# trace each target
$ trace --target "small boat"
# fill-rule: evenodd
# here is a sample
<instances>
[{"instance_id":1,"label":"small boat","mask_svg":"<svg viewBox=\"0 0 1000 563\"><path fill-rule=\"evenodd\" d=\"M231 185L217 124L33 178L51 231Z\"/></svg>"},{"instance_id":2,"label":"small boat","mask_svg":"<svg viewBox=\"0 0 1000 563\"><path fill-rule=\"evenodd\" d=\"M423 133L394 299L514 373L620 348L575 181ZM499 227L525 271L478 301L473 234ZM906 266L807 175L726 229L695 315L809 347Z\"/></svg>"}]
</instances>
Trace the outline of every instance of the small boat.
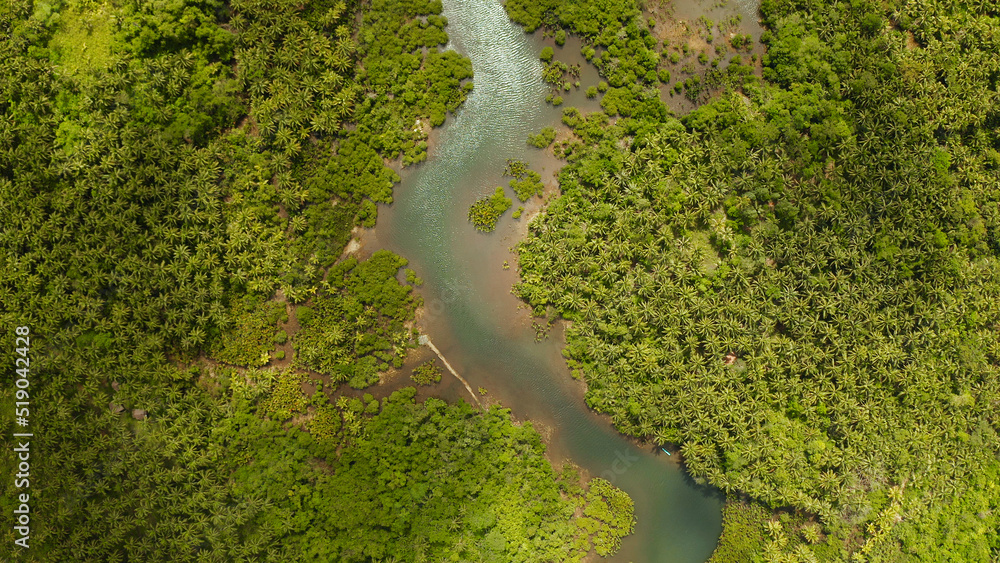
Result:
<instances>
[{"instance_id":1,"label":"small boat","mask_svg":"<svg viewBox=\"0 0 1000 563\"><path fill-rule=\"evenodd\" d=\"M669 456L673 455L668 451L665 448L661 447L661 450Z\"/></svg>"}]
</instances>

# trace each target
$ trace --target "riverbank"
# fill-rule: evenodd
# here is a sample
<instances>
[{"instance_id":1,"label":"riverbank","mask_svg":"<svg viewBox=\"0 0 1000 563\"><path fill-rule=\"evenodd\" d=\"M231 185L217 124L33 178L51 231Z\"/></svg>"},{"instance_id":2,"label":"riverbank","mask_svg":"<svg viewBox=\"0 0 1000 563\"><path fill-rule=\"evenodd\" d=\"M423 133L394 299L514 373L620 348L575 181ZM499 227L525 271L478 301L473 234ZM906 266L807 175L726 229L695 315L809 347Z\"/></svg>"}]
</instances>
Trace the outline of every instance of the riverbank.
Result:
<instances>
[{"instance_id":1,"label":"riverbank","mask_svg":"<svg viewBox=\"0 0 1000 563\"><path fill-rule=\"evenodd\" d=\"M502 174L508 158L523 160L542 175L546 196L557 193L556 174L562 163L547 152L526 145L527 137L550 125L566 133L560 121L563 110L544 103L549 88L540 80L542 65L538 57L543 47L555 45L540 34L528 35L511 22L500 5L485 0L445 1L452 46L472 59L476 85L462 109L441 130L426 162L401 170L393 205L381 208L376 229L365 233L365 248L388 248L405 257L425 283L417 292L424 298L424 310L418 325L474 390L483 387L488 393L479 398L509 407L516 420L529 421L549 439L548 456L555 466L569 459L591 476L603 476L635 498L637 522L635 533L623 541L621 552L607 561L702 563L711 555L721 528L721 500L693 486L669 456L643 448L615 432L608 419L586 408L583 383L573 379L562 355L564 326L554 323L548 338L536 343L531 312L510 291L518 280L516 267L504 270L503 263L515 264L511 250L525 234L529 217L538 213L544 200L533 197L519 221L506 214L493 234L478 233L466 218L469 204L509 181ZM586 98L583 79L580 89L566 93L564 104L591 111L599 108L599 100ZM583 61L579 40L569 38L563 47L554 46L554 57L569 63ZM441 396L460 398L467 391L456 382L434 388ZM402 385L410 379L402 372L397 378ZM410 359L417 365L418 349Z\"/></svg>"}]
</instances>

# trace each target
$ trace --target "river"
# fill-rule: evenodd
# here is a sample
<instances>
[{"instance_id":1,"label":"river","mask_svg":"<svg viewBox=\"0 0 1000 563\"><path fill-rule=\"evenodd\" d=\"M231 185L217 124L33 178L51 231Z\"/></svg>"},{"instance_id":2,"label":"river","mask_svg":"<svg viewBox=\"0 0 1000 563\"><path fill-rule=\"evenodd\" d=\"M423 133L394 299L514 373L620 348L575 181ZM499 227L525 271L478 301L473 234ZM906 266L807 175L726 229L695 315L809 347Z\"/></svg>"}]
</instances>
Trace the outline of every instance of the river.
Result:
<instances>
[{"instance_id":1,"label":"river","mask_svg":"<svg viewBox=\"0 0 1000 563\"><path fill-rule=\"evenodd\" d=\"M607 561L626 562L702 563L711 555L721 530L721 495L694 485L672 458L650 446L639 446L617 433L608 419L589 410L584 403L582 383L573 380L561 357L562 325L556 324L543 342L536 342L530 313L509 291L517 279L515 256L509 251L526 231L526 220L542 206L539 197L527 203L525 216L515 221L507 211L493 234L477 233L465 217L472 202L510 180L501 176L508 158L523 159L542 174L549 193L554 192L557 163L548 152L526 146L526 136L559 124L560 110L543 103L548 89L542 82L538 53L547 42L537 33L529 35L510 21L497 0L444 0L444 14L448 19L449 46L472 59L475 87L458 114L431 135L431 155L424 164L402 170L393 205L380 208L377 228L362 237L367 251L385 247L410 260L410 265L425 282L420 292L426 302L419 326L474 388L483 387L489 392L483 399L501 402L519 420L532 420L545 436L552 461L572 460L591 476L603 476L629 494L635 501L637 524L635 533L624 540L621 551ZM583 88L566 96L566 104L589 112L598 108L596 101L586 99L582 90L598 81L596 69L584 63ZM470 400L468 393L447 374L445 384L431 391L435 395ZM571 39L555 56L568 63L580 62L579 41Z\"/></svg>"}]
</instances>

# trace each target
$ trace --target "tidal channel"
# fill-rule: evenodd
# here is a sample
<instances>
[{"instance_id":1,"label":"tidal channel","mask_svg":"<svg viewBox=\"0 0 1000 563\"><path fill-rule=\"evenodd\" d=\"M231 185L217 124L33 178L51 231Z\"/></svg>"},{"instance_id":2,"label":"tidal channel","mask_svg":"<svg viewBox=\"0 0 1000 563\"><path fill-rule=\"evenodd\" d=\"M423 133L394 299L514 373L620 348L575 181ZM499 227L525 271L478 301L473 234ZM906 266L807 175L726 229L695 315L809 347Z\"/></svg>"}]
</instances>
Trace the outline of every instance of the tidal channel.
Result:
<instances>
[{"instance_id":1,"label":"tidal channel","mask_svg":"<svg viewBox=\"0 0 1000 563\"><path fill-rule=\"evenodd\" d=\"M561 354L563 342L562 325L553 326L547 338L537 343L530 313L509 291L517 279L515 256L509 251L525 233L527 222L542 207L539 197L528 202L523 216L515 221L508 210L493 233L478 233L466 218L470 204L510 180L502 176L508 158L522 159L542 174L549 194L555 192L555 173L560 164L547 152L527 146L526 137L546 126L559 126L561 110L546 104L547 87L541 80L542 66L537 56L543 46L553 44L536 33L529 35L510 20L497 0L443 0L452 48L472 59L475 85L462 109L431 135L431 152L426 163L402 170L393 204L380 209L377 227L363 236L366 251L385 247L408 259L424 283L420 291L426 304L419 325L453 366L476 389L481 386L489 392L481 399L502 404L519 420L532 420L546 439L550 458L557 464L570 459L592 477L602 476L627 492L635 501L637 524L635 533L624 540L621 551L607 561L643 563L703 563L711 555L721 531L721 495L695 485L672 458L651 445L639 445L616 432L609 419L590 410L583 399L583 383L573 380ZM582 88L565 95L564 107L574 106L586 112L600 109L596 101L587 99L582 91L598 82L597 71L580 56L580 42L572 39L556 51L556 58L568 63L583 63ZM447 384L432 393L472 401L462 384Z\"/></svg>"}]
</instances>

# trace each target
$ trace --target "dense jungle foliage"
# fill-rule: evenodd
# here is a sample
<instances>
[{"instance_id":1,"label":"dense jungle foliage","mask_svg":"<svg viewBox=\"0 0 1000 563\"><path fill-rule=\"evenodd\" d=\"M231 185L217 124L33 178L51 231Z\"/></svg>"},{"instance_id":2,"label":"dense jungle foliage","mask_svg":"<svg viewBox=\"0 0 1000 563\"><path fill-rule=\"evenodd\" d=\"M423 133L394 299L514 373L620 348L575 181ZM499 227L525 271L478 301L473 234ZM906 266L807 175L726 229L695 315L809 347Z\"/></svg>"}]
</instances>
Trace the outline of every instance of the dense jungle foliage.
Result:
<instances>
[{"instance_id":1,"label":"dense jungle foliage","mask_svg":"<svg viewBox=\"0 0 1000 563\"><path fill-rule=\"evenodd\" d=\"M588 382L587 404L610 415L620 431L661 444L680 444L684 462L696 480L764 502L776 511L762 526L754 514L727 513L723 541L714 561L992 561L1000 559L1000 378L996 368L1000 354L1000 95L1000 10L995 3L764 0L763 81L739 60L713 70L713 100L679 120L668 116L649 74L664 64L648 25L632 1L507 0L508 14L528 30L561 28L584 37L609 88L601 101L608 115L563 114L576 135L554 147L568 162L559 177L562 194L531 224L529 237L519 248L521 281L514 290L537 311L569 318L565 354L571 367Z\"/></svg>"},{"instance_id":2,"label":"dense jungle foliage","mask_svg":"<svg viewBox=\"0 0 1000 563\"><path fill-rule=\"evenodd\" d=\"M452 406L434 398L416 405L412 387L398 392L380 402L367 395L362 399L341 397L335 405L327 404L325 395L315 394L305 433L294 427L290 430L272 421L306 413L303 402L283 393L272 372L260 371L232 380L221 434L231 438L224 446L234 458L234 494L261 496L266 508L247 519L276 537L266 543L277 561L461 561L532 562L540 560L576 561L593 547L615 546L632 525L631 499L599 479L582 489L577 474L570 467L557 474L543 457L544 446L530 424L515 426L506 410L477 411L463 402ZM579 507L587 516L573 517Z\"/></svg>"},{"instance_id":3,"label":"dense jungle foliage","mask_svg":"<svg viewBox=\"0 0 1000 563\"><path fill-rule=\"evenodd\" d=\"M555 474L531 425L516 426L504 411L481 412L432 400L418 405L408 391L382 401L328 398L338 382L366 385L404 355L414 336L407 325L419 303L397 276L406 260L383 251L362 262L342 255L356 225L374 226L378 203L390 203L396 176L384 159L421 160L428 126L440 124L471 89L469 60L440 48L447 39L439 1L385 1L363 6L330 1L188 0L169 2L14 1L0 7L0 322L3 362L14 365L14 326L31 327L30 427L14 427L14 379L6 375L0 392L4 432L31 431L31 548L16 548L11 520L16 490L12 479L3 482L1 559L16 561L305 561L436 560L442 553L457 560L532 561L540 553L570 561L591 550L611 549L631 527L631 500L599 481L587 488L571 473ZM0 454L0 473L14 475L15 454L6 446Z\"/></svg>"},{"instance_id":4,"label":"dense jungle foliage","mask_svg":"<svg viewBox=\"0 0 1000 563\"><path fill-rule=\"evenodd\" d=\"M366 261L359 263L351 257L331 268L324 283L328 288L313 299L312 305L296 309L301 328L295 335L293 341L298 365L329 376L335 384L346 380L353 388L361 389L377 383L379 372L386 372L390 366L399 368L415 334L404 325L414 319L414 312L419 303L411 294L412 286L402 285L396 279L397 272L408 262L388 251L379 250Z\"/></svg>"}]
</instances>

